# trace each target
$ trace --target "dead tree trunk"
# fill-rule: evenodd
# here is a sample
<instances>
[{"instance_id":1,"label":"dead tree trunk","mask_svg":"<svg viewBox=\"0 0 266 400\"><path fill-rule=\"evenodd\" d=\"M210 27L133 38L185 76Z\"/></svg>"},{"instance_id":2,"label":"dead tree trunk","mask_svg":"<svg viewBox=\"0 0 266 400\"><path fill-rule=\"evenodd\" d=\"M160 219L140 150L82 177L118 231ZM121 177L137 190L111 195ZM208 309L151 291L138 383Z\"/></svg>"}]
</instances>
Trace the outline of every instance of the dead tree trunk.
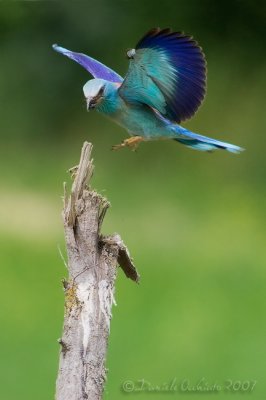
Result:
<instances>
[{"instance_id":1,"label":"dead tree trunk","mask_svg":"<svg viewBox=\"0 0 266 400\"><path fill-rule=\"evenodd\" d=\"M65 293L65 308L63 334L59 341L61 345L60 361L56 389L56 400L98 400L102 398L104 384L106 379L106 373L105 364L110 326L112 304L114 303L114 294L117 265L121 266L127 277L137 282L139 277L128 252L119 235L105 237L100 234L101 225L107 209L109 205L108 201L99 194L88 187L93 171L93 164L90 158L92 147L90 143L85 142L83 146L79 165L71 170L74 180L69 198L68 199L65 190L63 215L68 261L68 268L69 276L68 280L63 282Z\"/></svg>"}]
</instances>

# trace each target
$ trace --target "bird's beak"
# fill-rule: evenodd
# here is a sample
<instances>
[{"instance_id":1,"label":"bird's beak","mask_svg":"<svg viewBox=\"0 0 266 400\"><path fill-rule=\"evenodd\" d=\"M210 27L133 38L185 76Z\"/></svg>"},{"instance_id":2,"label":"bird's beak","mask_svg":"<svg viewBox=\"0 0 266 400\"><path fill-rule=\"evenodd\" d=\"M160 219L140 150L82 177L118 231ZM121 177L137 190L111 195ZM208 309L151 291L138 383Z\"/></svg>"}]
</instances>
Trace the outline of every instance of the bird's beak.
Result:
<instances>
[{"instance_id":1,"label":"bird's beak","mask_svg":"<svg viewBox=\"0 0 266 400\"><path fill-rule=\"evenodd\" d=\"M95 107L97 103L96 103L94 98L91 98L87 97L86 99L87 107L87 111L88 111L95 108Z\"/></svg>"}]
</instances>

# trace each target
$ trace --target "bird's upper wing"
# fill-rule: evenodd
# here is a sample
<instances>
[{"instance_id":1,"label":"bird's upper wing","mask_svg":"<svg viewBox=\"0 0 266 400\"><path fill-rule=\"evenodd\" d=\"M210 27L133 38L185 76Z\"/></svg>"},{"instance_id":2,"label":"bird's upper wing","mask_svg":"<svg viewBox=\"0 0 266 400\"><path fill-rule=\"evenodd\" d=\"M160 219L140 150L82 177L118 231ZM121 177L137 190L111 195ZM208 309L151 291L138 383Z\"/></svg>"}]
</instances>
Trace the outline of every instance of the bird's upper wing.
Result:
<instances>
[{"instance_id":1,"label":"bird's upper wing","mask_svg":"<svg viewBox=\"0 0 266 400\"><path fill-rule=\"evenodd\" d=\"M206 63L204 55L196 41L180 32L173 32L169 29L163 29L157 28L148 32L138 43L135 49L130 50L127 54L130 59L129 69L125 78L119 90L119 94L126 102L135 104L140 103L144 103L158 110L165 118L178 123L192 116L196 111L204 98L206 85Z\"/></svg>"},{"instance_id":2,"label":"bird's upper wing","mask_svg":"<svg viewBox=\"0 0 266 400\"><path fill-rule=\"evenodd\" d=\"M73 52L55 44L53 46L54 50L66 56L75 61L84 67L88 71L92 74L94 78L98 78L113 82L122 82L123 78L118 74L114 71L98 61L84 54L80 53Z\"/></svg>"}]
</instances>

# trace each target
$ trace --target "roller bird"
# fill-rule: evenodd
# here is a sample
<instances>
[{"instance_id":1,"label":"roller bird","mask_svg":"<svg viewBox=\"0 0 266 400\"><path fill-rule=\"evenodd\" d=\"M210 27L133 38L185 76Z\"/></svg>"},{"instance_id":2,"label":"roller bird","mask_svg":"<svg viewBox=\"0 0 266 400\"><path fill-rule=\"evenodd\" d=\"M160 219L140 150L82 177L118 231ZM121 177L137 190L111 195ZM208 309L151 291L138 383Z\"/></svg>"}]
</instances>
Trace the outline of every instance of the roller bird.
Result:
<instances>
[{"instance_id":1,"label":"roller bird","mask_svg":"<svg viewBox=\"0 0 266 400\"><path fill-rule=\"evenodd\" d=\"M205 56L201 48L193 38L181 32L174 32L170 29L155 28L147 32L140 40L135 47L126 52L129 63L129 68L124 79L117 73L100 62L84 54L73 52L57 45L53 45L53 49L82 65L94 77L84 85L83 90L88 110L94 109L108 117L127 130L130 136L121 143L113 146L113 150L129 146L134 151L140 142L161 139L172 139L186 146L194 149L208 152L219 149L223 149L233 153L238 153L243 149L235 145L204 136L193 132L181 126L180 123L192 117L200 106L206 94L206 61Z\"/></svg>"}]
</instances>

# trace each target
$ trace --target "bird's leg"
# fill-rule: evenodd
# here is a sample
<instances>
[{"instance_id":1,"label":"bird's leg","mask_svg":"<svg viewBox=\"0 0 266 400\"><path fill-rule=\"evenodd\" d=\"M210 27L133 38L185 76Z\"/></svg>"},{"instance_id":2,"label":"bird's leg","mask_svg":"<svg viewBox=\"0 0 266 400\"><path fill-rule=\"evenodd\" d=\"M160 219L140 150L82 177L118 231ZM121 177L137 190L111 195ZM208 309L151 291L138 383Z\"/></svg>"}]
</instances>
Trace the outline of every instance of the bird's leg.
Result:
<instances>
[{"instance_id":1,"label":"bird's leg","mask_svg":"<svg viewBox=\"0 0 266 400\"><path fill-rule=\"evenodd\" d=\"M112 150L117 150L124 147L130 147L134 152L138 146L140 142L144 141L144 138L140 136L134 136L127 139L126 139L120 144L112 146Z\"/></svg>"}]
</instances>

